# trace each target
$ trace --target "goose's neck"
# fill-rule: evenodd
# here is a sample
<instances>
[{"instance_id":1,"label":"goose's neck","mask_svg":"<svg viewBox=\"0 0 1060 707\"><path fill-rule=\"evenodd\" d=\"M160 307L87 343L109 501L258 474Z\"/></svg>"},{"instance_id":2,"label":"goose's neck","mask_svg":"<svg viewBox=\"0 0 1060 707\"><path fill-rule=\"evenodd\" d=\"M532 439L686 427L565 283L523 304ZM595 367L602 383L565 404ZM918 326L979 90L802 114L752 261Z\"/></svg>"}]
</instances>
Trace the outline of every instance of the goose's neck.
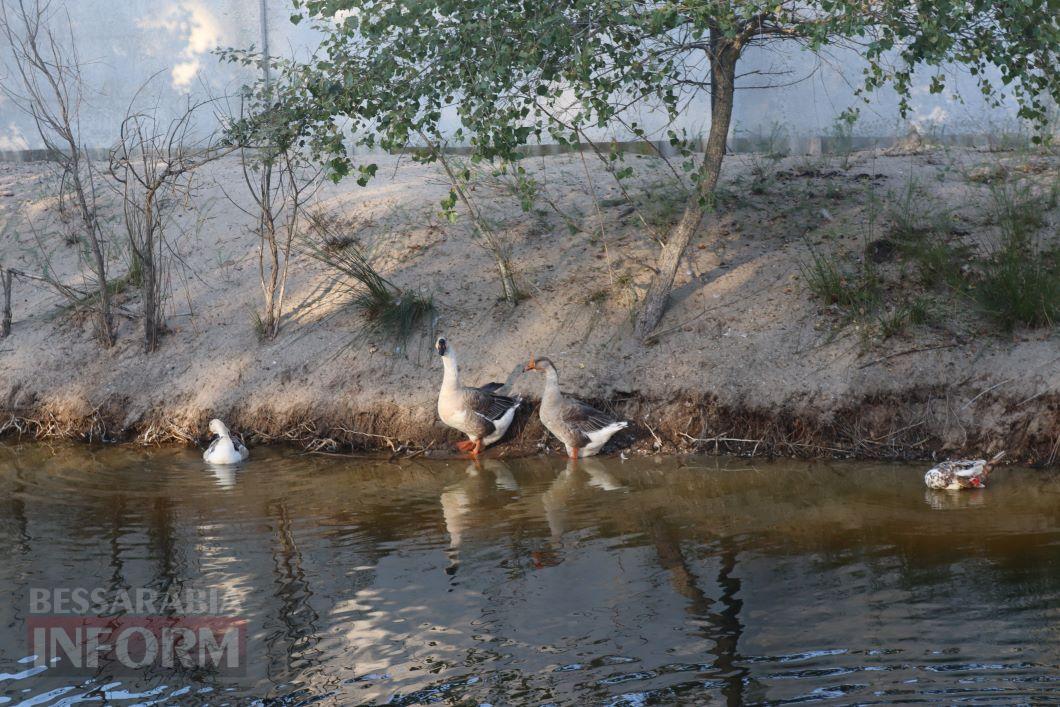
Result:
<instances>
[{"instance_id":1,"label":"goose's neck","mask_svg":"<svg viewBox=\"0 0 1060 707\"><path fill-rule=\"evenodd\" d=\"M442 356L444 374L443 372L442 390L456 390L459 386L459 374L455 355Z\"/></svg>"},{"instance_id":2,"label":"goose's neck","mask_svg":"<svg viewBox=\"0 0 1060 707\"><path fill-rule=\"evenodd\" d=\"M545 372L545 381L544 390L542 396L542 404L547 404L560 401L561 393L558 380L558 374L554 368L548 368Z\"/></svg>"}]
</instances>

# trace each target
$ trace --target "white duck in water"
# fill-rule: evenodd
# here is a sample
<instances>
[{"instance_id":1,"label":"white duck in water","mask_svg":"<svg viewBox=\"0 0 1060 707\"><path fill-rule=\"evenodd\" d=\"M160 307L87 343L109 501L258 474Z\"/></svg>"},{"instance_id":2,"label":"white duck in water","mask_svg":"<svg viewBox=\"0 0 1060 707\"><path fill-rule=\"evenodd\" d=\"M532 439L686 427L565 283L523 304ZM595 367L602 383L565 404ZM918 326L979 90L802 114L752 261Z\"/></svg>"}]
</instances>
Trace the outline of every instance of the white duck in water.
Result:
<instances>
[{"instance_id":1,"label":"white duck in water","mask_svg":"<svg viewBox=\"0 0 1060 707\"><path fill-rule=\"evenodd\" d=\"M486 447L500 440L507 431L522 400L518 398L500 395L495 392L505 384L491 383L478 388L461 386L455 351L444 337L436 340L436 349L443 362L444 373L438 399L438 415L445 424L466 434L470 438L457 444L458 449L476 456Z\"/></svg>"},{"instance_id":2,"label":"white duck in water","mask_svg":"<svg viewBox=\"0 0 1060 707\"><path fill-rule=\"evenodd\" d=\"M544 426L564 444L569 458L587 457L597 454L616 432L628 426L628 422L619 420L582 402L564 397L558 383L558 374L552 362L545 357L535 361L532 357L524 370L535 370L544 371L546 375L539 415Z\"/></svg>"},{"instance_id":3,"label":"white duck in water","mask_svg":"<svg viewBox=\"0 0 1060 707\"><path fill-rule=\"evenodd\" d=\"M232 436L224 423L218 419L213 419L209 424L209 430L215 437L203 456L204 461L213 464L220 464L224 465L240 463L248 458L249 452L240 440Z\"/></svg>"},{"instance_id":4,"label":"white duck in water","mask_svg":"<svg viewBox=\"0 0 1060 707\"><path fill-rule=\"evenodd\" d=\"M924 480L927 487L936 490L956 490L970 488L985 488L990 473L994 465L1006 454L1003 450L988 461L982 459L974 460L963 460L942 462L926 472Z\"/></svg>"}]
</instances>

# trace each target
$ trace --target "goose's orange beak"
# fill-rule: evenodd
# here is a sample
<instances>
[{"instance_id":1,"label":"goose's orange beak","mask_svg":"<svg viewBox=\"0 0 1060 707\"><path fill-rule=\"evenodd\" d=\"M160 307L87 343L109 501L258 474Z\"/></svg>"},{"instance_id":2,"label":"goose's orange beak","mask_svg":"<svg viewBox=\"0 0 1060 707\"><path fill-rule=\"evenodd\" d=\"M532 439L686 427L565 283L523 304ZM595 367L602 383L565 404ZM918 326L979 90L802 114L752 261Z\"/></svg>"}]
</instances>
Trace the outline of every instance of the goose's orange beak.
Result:
<instances>
[{"instance_id":1,"label":"goose's orange beak","mask_svg":"<svg viewBox=\"0 0 1060 707\"><path fill-rule=\"evenodd\" d=\"M524 372L534 370L536 370L536 362L532 354L529 361L524 368Z\"/></svg>"}]
</instances>

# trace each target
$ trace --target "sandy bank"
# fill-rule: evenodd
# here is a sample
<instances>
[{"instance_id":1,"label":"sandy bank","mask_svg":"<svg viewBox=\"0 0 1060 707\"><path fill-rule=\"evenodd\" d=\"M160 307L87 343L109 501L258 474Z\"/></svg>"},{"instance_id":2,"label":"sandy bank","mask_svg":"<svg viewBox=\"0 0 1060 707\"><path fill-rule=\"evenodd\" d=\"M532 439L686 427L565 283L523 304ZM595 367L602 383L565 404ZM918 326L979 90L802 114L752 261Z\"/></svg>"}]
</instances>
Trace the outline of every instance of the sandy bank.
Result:
<instances>
[{"instance_id":1,"label":"sandy bank","mask_svg":"<svg viewBox=\"0 0 1060 707\"><path fill-rule=\"evenodd\" d=\"M909 155L857 154L848 165L796 157L765 166L770 178L755 184L756 156L734 156L727 161L725 209L691 253L654 344L631 340L630 312L646 285L658 246L651 234L676 218L680 191L666 165L649 157L629 157L639 171L629 187L641 208L633 214L608 175L593 161L569 155L530 159L526 165L557 212L542 197L528 214L501 180L483 179L475 191L480 207L512 243L512 259L528 298L512 310L501 302L489 255L472 243L465 218L452 225L439 217L439 200L449 191L437 170L381 157L379 178L364 190L351 181L322 189L318 207L342 217L391 280L432 294L439 310L434 332L444 332L457 347L467 383L510 379L517 393L536 398L540 380L517 373L531 352L554 359L567 392L613 408L636 423L618 445L636 450L708 450L806 456L919 457L1009 450L1011 458L1046 465L1060 457L1060 335L1044 329L1000 335L973 314L941 305L932 321L907 327L885 338L850 325L808 293L800 276L813 248L854 255L886 233L888 214L913 179L934 208L952 210L968 241L986 248L997 232L984 210L990 186L968 176L984 165L1027 166L1030 179L1056 179L1056 158L956 151ZM202 439L208 418L221 415L253 441L287 441L323 450L378 448L450 450L455 437L437 421L433 403L442 368L429 351L430 331L403 347L362 335L361 324L316 265L302 256L293 266L287 318L276 341L259 343L252 321L260 297L253 221L227 201L218 185L239 184L238 166L228 161L204 170L175 227L167 333L158 353L143 355L136 321L122 317L114 349L100 350L84 317L67 310L54 292L17 281L13 333L0 342L0 429L12 434L153 442ZM26 221L47 238L57 273L74 282L80 277L77 246L63 244L39 164L0 164L1 221L18 214L24 224L8 230L0 247L0 262L31 272L40 267L38 241ZM495 455L537 450L547 438L529 407L509 443L497 446ZM117 233L117 204L104 204L105 217ZM115 241L112 271L121 273L121 241ZM1047 215L1046 236L1056 238L1056 211ZM138 301L130 291L119 298L134 313Z\"/></svg>"}]
</instances>

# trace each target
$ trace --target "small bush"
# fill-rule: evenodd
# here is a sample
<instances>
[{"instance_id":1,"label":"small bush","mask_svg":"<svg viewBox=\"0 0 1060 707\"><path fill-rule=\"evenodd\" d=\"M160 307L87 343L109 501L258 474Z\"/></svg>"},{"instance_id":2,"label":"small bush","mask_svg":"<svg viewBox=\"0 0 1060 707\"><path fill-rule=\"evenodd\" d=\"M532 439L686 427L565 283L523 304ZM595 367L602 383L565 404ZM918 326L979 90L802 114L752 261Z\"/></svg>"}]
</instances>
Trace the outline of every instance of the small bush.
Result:
<instances>
[{"instance_id":1,"label":"small bush","mask_svg":"<svg viewBox=\"0 0 1060 707\"><path fill-rule=\"evenodd\" d=\"M267 338L267 329L266 324L260 313L256 311L252 311L251 316L251 323L257 339L259 343L264 342Z\"/></svg>"},{"instance_id":2,"label":"small bush","mask_svg":"<svg viewBox=\"0 0 1060 707\"><path fill-rule=\"evenodd\" d=\"M909 326L924 325L932 319L931 303L922 296L911 296L904 292L899 293L896 302L886 302L884 282L870 258L845 268L835 256L812 252L812 260L802 268L803 278L813 295L838 309L842 315L840 326L854 325L865 345L873 339L885 340L901 333Z\"/></svg>"},{"instance_id":3,"label":"small bush","mask_svg":"<svg viewBox=\"0 0 1060 707\"><path fill-rule=\"evenodd\" d=\"M654 184L647 185L642 195L637 198L639 210L648 224L666 234L677 223L683 214L689 200L689 192L683 188L668 181L661 181Z\"/></svg>"},{"instance_id":4,"label":"small bush","mask_svg":"<svg viewBox=\"0 0 1060 707\"><path fill-rule=\"evenodd\" d=\"M834 122L832 128L832 141L835 155L838 157L840 166L843 170L848 170L854 163L854 134L855 120L849 115L838 117Z\"/></svg>"},{"instance_id":5,"label":"small bush","mask_svg":"<svg viewBox=\"0 0 1060 707\"><path fill-rule=\"evenodd\" d=\"M768 134L760 132L750 137L750 151L747 158L750 165L751 178L750 191L757 195L765 194L775 182L775 177L780 161L789 155L788 137L786 128L779 121L771 124Z\"/></svg>"},{"instance_id":6,"label":"small bush","mask_svg":"<svg viewBox=\"0 0 1060 707\"><path fill-rule=\"evenodd\" d=\"M802 269L805 282L812 294L842 313L841 327L854 323L863 337L891 338L910 326L932 323L946 329L967 324L960 315L969 305L999 330L1010 331L1017 327L1051 327L1060 322L1060 246L1043 247L1040 238L1060 200L1060 179L1045 188L1038 182L1023 178L990 185L985 221L998 227L997 245L990 250L974 246L951 218L913 179L890 201L888 234L865 244L863 262L858 264L815 252ZM941 318L934 307L945 306L950 315Z\"/></svg>"},{"instance_id":7,"label":"small bush","mask_svg":"<svg viewBox=\"0 0 1060 707\"><path fill-rule=\"evenodd\" d=\"M802 266L802 274L808 288L813 295L827 304L838 304L844 297L844 279L837 260L834 256L824 255L812 250L811 255L811 262Z\"/></svg>"},{"instance_id":8,"label":"small bush","mask_svg":"<svg viewBox=\"0 0 1060 707\"><path fill-rule=\"evenodd\" d=\"M943 286L958 290L964 288L967 278L967 266L973 259L972 249L958 238L953 238L954 226L952 213L944 209L926 194L916 179L910 179L906 186L892 202L889 212L891 223L891 236L901 256L912 263L916 268L920 285L933 288Z\"/></svg>"},{"instance_id":9,"label":"small bush","mask_svg":"<svg viewBox=\"0 0 1060 707\"><path fill-rule=\"evenodd\" d=\"M915 325L922 325L927 324L931 317L930 305L928 301L919 297L914 299L905 305L909 323Z\"/></svg>"}]
</instances>

